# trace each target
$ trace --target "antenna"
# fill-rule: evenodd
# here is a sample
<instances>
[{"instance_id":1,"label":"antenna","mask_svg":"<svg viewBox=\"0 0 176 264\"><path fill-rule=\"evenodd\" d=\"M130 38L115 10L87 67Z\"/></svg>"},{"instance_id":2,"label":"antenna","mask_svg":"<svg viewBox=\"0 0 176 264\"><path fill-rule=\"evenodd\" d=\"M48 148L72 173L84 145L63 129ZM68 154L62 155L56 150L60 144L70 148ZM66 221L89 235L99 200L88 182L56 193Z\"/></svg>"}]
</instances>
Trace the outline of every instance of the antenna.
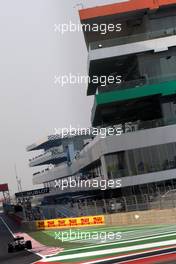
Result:
<instances>
[{"instance_id":1,"label":"antenna","mask_svg":"<svg viewBox=\"0 0 176 264\"><path fill-rule=\"evenodd\" d=\"M17 181L18 192L22 192L21 179L19 178L18 177L16 165L15 163L14 167L15 171L16 182Z\"/></svg>"}]
</instances>

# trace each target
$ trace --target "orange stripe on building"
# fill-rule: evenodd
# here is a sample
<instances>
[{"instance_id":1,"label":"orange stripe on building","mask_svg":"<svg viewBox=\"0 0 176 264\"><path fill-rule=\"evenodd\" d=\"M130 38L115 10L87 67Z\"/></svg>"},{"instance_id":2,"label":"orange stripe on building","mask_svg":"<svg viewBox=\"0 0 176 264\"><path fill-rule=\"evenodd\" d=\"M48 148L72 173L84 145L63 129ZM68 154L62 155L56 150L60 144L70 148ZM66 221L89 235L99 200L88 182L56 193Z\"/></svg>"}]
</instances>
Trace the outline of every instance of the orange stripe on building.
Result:
<instances>
[{"instance_id":1,"label":"orange stripe on building","mask_svg":"<svg viewBox=\"0 0 176 264\"><path fill-rule=\"evenodd\" d=\"M107 5L94 7L93 8L83 9L79 11L80 19L83 20L90 19L98 17L106 16L110 15L126 13L143 10L147 10L157 9L160 7L173 4L176 4L176 0L130 0L132 1L120 3Z\"/></svg>"}]
</instances>

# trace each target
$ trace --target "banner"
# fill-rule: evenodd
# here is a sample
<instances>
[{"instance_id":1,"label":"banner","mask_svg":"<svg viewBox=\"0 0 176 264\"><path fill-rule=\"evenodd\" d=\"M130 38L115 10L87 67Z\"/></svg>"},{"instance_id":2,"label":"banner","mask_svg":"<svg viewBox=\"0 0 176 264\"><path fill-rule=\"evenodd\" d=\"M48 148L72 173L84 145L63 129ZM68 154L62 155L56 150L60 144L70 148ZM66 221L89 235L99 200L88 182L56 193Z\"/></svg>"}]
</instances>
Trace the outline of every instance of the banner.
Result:
<instances>
[{"instance_id":1,"label":"banner","mask_svg":"<svg viewBox=\"0 0 176 264\"><path fill-rule=\"evenodd\" d=\"M8 191L9 189L8 188L8 184L0 184L0 192Z\"/></svg>"},{"instance_id":2,"label":"banner","mask_svg":"<svg viewBox=\"0 0 176 264\"><path fill-rule=\"evenodd\" d=\"M86 216L75 218L65 218L59 219L41 220L36 221L36 225L37 229L50 229L63 228L78 227L91 226L100 225L104 225L105 223L105 219L103 215L100 215L96 216Z\"/></svg>"},{"instance_id":3,"label":"banner","mask_svg":"<svg viewBox=\"0 0 176 264\"><path fill-rule=\"evenodd\" d=\"M49 193L49 188L48 187L44 188L38 189L26 191L17 193L15 193L15 195L17 198L20 197L27 197L39 195Z\"/></svg>"}]
</instances>

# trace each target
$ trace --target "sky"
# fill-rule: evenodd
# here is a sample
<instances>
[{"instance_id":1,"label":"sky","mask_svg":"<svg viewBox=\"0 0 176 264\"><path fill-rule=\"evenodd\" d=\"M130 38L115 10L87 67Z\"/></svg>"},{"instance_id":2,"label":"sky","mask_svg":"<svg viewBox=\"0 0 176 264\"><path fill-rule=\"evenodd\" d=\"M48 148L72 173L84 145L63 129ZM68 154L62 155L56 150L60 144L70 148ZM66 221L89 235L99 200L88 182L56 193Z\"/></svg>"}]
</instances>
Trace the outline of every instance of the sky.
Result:
<instances>
[{"instance_id":1,"label":"sky","mask_svg":"<svg viewBox=\"0 0 176 264\"><path fill-rule=\"evenodd\" d=\"M55 80L55 76L68 74L79 75L87 75L87 51L82 32L72 32L61 34L55 30L55 25L72 22L76 24L79 24L78 8L84 7L89 7L95 5L105 4L108 0L83 0L85 1L74 0L0 0L0 111L0 184L8 182L11 194L17 192L17 185L15 175L15 164L17 169L17 174L21 181L23 190L35 189L41 186L33 186L32 181L32 173L41 170L41 167L33 169L28 167L28 159L38 154L35 153L26 153L26 146L36 142L50 134L54 134L56 128L69 127L69 125L77 127L89 127L93 98L86 96L87 85L85 84L60 86ZM109 3L118 2L118 0L109 0Z\"/></svg>"},{"instance_id":2,"label":"sky","mask_svg":"<svg viewBox=\"0 0 176 264\"><path fill-rule=\"evenodd\" d=\"M54 25L61 23L68 23L68 21L79 22L78 11L78 7L74 7L80 1L68 0L70 1L54 0L0 0L0 74L0 179L0 183L8 183L11 193L17 192L17 187L14 167L16 163L18 177L21 178L23 191L40 187L32 185L32 172L38 170L29 168L28 163L31 153L26 153L26 146L29 145L54 132L54 128L67 127L71 124L73 126L90 126L90 115L93 99L86 96L87 84L74 85L70 85L62 87L54 83L54 76L71 73L74 74L87 74L87 51L82 32L74 33L67 33L62 35L54 31Z\"/></svg>"}]
</instances>

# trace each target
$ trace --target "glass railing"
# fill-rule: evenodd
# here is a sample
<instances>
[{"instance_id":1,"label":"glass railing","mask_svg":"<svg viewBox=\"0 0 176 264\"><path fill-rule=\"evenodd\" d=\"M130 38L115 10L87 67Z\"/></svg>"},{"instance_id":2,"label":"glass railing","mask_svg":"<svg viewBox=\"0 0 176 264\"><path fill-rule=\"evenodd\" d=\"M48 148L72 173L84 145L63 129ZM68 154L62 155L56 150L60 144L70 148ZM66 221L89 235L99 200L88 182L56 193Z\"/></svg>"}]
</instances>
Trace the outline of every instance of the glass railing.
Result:
<instances>
[{"instance_id":1,"label":"glass railing","mask_svg":"<svg viewBox=\"0 0 176 264\"><path fill-rule=\"evenodd\" d=\"M89 48L89 50L91 50L103 48L109 47L122 45L137 42L142 41L159 38L164 37L171 36L176 34L176 28L168 28L166 29L162 29L158 31L157 31L142 33L131 35L120 37L115 38L111 39L101 40L94 42L90 43Z\"/></svg>"},{"instance_id":2,"label":"glass railing","mask_svg":"<svg viewBox=\"0 0 176 264\"><path fill-rule=\"evenodd\" d=\"M130 122L123 124L114 125L113 127L117 127L121 128L121 134L129 133L138 131L142 130L155 128L160 127L172 125L175 125L176 123L176 118L165 119L161 118L162 119L157 119L145 121L141 121L139 120L135 122ZM115 136L116 132L116 130L114 133ZM103 127L107 127L107 128L109 127L105 126Z\"/></svg>"},{"instance_id":3,"label":"glass railing","mask_svg":"<svg viewBox=\"0 0 176 264\"><path fill-rule=\"evenodd\" d=\"M123 90L132 88L141 87L145 85L149 85L162 83L167 82L174 80L176 80L176 73L171 73L173 74L157 75L159 76L149 77L142 77L138 79L129 81L123 81L119 84L110 84L105 86L101 86L97 87L99 95L101 93L102 93L119 90Z\"/></svg>"},{"instance_id":4,"label":"glass railing","mask_svg":"<svg viewBox=\"0 0 176 264\"><path fill-rule=\"evenodd\" d=\"M159 84L162 83L176 80L176 73L172 73L172 74L159 75L151 78L146 77L136 80L122 82L121 84L112 84L105 86L102 87L102 86L97 87L98 91L97 95L103 93L107 92L118 91L122 90L135 88L137 87L141 87L145 85ZM91 117L92 115L92 122L95 115L96 110L97 106L96 101L95 99L91 112L92 112Z\"/></svg>"},{"instance_id":5,"label":"glass railing","mask_svg":"<svg viewBox=\"0 0 176 264\"><path fill-rule=\"evenodd\" d=\"M35 176L42 173L48 172L50 169L51 168L48 168L44 169L44 170L33 173L33 176Z\"/></svg>"},{"instance_id":6,"label":"glass railing","mask_svg":"<svg viewBox=\"0 0 176 264\"><path fill-rule=\"evenodd\" d=\"M125 130L124 129L123 133L135 132L135 131L147 129L160 127L165 126L175 125L176 123L176 118L165 119L161 118L159 119L150 120L146 121L142 121L132 122L127 124Z\"/></svg>"},{"instance_id":7,"label":"glass railing","mask_svg":"<svg viewBox=\"0 0 176 264\"><path fill-rule=\"evenodd\" d=\"M123 177L139 175L148 173L152 173L162 171L174 169L176 169L176 161L173 156L173 159L169 160L167 160L167 159L160 163L152 162L154 163L145 163L141 160L137 167L131 170L125 169L119 169L117 168L112 170L110 168L107 173L108 173L108 178L111 179L121 178ZM142 164L142 167L141 165L139 164ZM141 166L141 168L139 167Z\"/></svg>"},{"instance_id":8,"label":"glass railing","mask_svg":"<svg viewBox=\"0 0 176 264\"><path fill-rule=\"evenodd\" d=\"M121 82L121 84L112 84L104 86L99 86L98 89L98 93L102 93L111 91L120 90L131 88L142 86L146 84L147 84L147 82L146 78L143 78L135 80Z\"/></svg>"},{"instance_id":9,"label":"glass railing","mask_svg":"<svg viewBox=\"0 0 176 264\"><path fill-rule=\"evenodd\" d=\"M47 153L40 155L30 160L29 159L30 164L41 162L42 162L55 159L57 158L61 158L66 157L66 156L65 152L53 154L51 152L47 152Z\"/></svg>"},{"instance_id":10,"label":"glass railing","mask_svg":"<svg viewBox=\"0 0 176 264\"><path fill-rule=\"evenodd\" d=\"M103 139L107 137L116 135L116 137L118 132L118 136L128 133L130 133L142 130L156 128L166 126L175 125L176 123L176 118L165 119L161 118L159 119L155 119L146 121L142 121L138 120L133 122L129 122L110 125L104 124L102 122L101 127L101 128L106 129L106 135L101 136L101 134L98 135L92 142L93 142L97 139L98 141L101 137ZM113 128L114 130L114 134L111 129L110 135L108 135L108 130L109 128ZM100 134L100 129L99 132Z\"/></svg>"}]
</instances>

